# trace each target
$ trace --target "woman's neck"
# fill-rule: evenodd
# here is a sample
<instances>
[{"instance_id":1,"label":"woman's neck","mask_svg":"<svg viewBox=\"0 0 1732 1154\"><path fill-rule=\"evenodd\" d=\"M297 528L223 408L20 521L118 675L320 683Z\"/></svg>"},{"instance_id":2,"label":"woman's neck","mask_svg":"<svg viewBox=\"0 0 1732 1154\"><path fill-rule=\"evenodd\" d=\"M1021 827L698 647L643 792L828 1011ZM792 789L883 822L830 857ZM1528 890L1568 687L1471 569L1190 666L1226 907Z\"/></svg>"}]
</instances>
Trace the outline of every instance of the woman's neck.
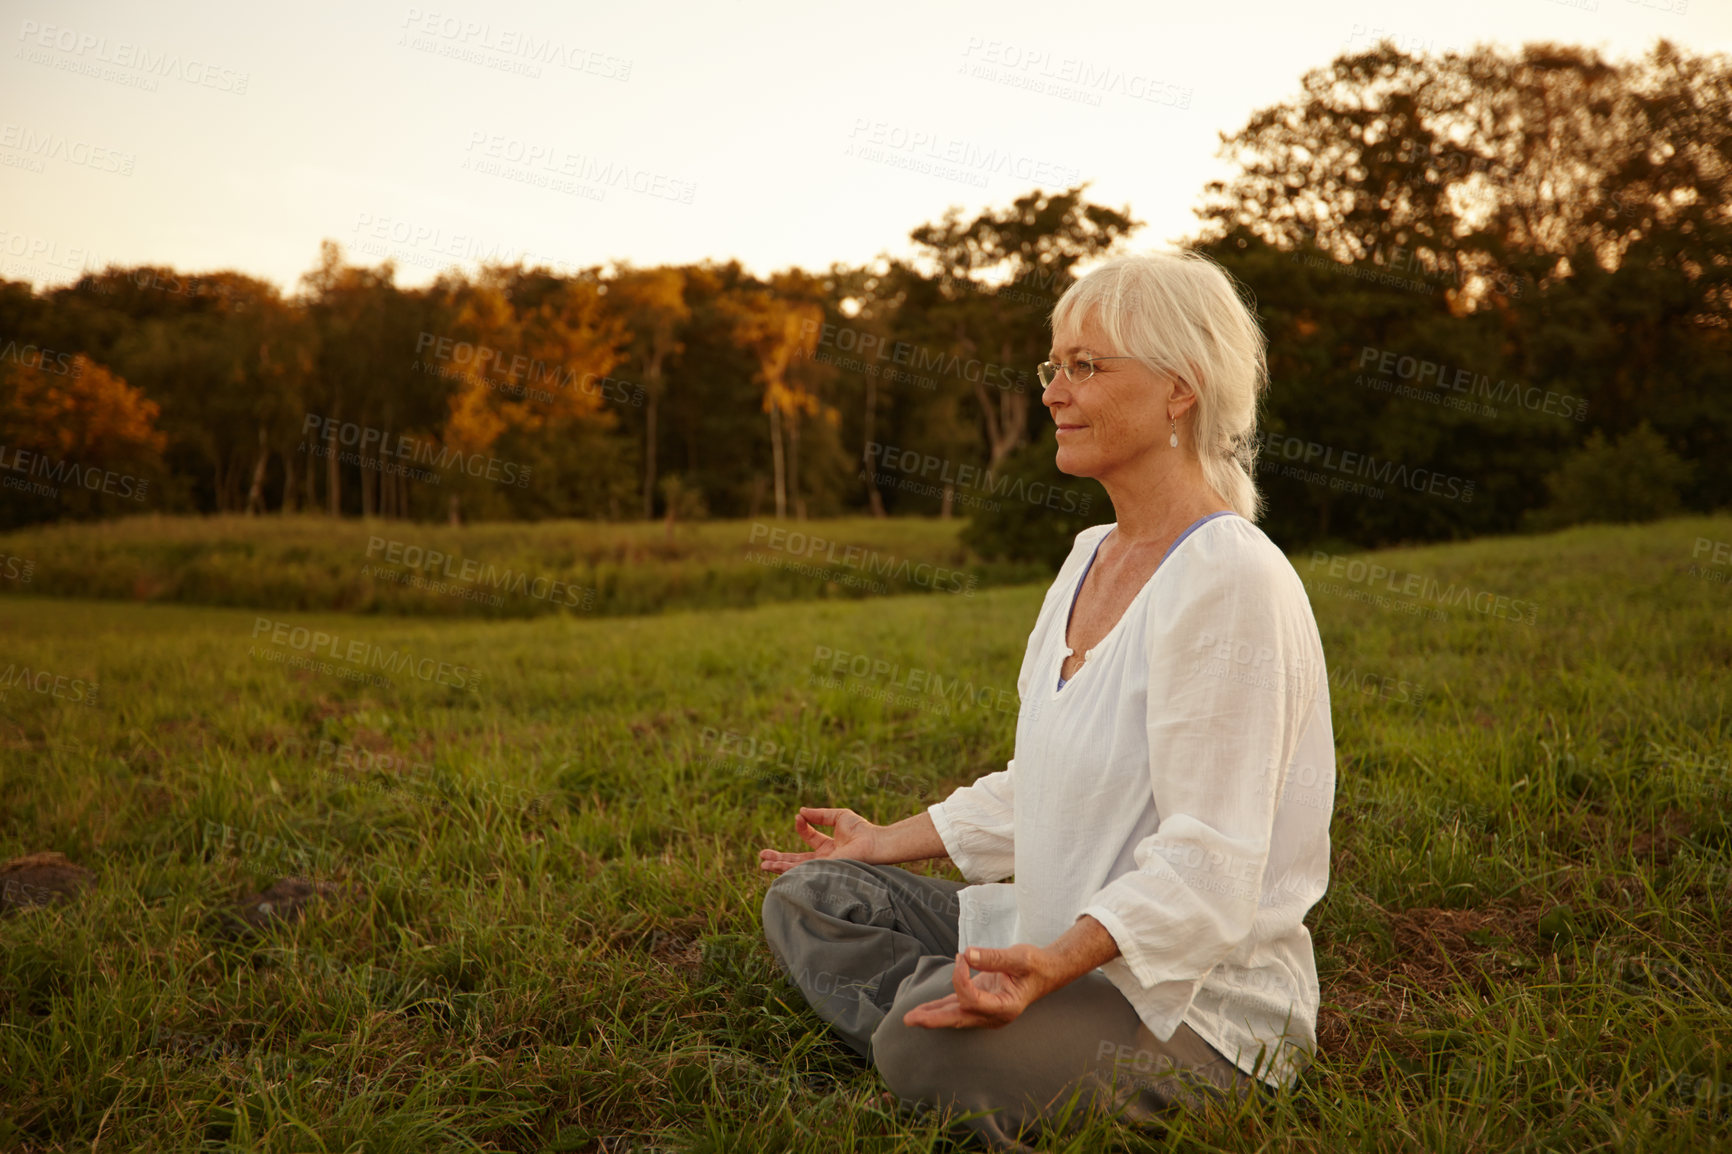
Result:
<instances>
[{"instance_id":1,"label":"woman's neck","mask_svg":"<svg viewBox=\"0 0 1732 1154\"><path fill-rule=\"evenodd\" d=\"M1227 503L1209 489L1196 458L1190 458L1179 467L1134 477L1116 476L1097 478L1106 490L1117 520L1116 536L1120 546L1163 543L1169 541L1198 519L1228 508Z\"/></svg>"}]
</instances>

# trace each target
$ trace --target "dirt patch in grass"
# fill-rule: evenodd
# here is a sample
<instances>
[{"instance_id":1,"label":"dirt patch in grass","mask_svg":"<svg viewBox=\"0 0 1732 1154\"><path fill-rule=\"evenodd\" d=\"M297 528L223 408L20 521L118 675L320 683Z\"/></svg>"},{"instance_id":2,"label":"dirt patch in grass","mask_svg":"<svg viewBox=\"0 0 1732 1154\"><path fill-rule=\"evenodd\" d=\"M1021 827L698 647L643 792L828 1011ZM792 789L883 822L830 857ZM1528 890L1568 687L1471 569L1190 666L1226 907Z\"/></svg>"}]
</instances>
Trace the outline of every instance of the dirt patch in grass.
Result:
<instances>
[{"instance_id":1,"label":"dirt patch in grass","mask_svg":"<svg viewBox=\"0 0 1732 1154\"><path fill-rule=\"evenodd\" d=\"M0 913L8 913L25 907L42 906L73 899L95 880L92 872L70 861L62 853L49 851L26 855L0 864Z\"/></svg>"},{"instance_id":2,"label":"dirt patch in grass","mask_svg":"<svg viewBox=\"0 0 1732 1154\"><path fill-rule=\"evenodd\" d=\"M1551 902L1496 902L1476 909L1419 908L1385 912L1393 947L1391 960L1381 960L1351 945L1336 948L1345 965L1322 983L1318 1028L1318 1048L1339 1065L1363 1070L1362 1077L1380 1081L1374 1070L1361 1064L1378 1042L1399 1054L1417 1050L1418 1043L1405 1041L1403 1035L1437 1026L1426 1018L1426 1006L1464 984L1482 994L1489 994L1494 984L1536 979L1557 967L1545 953L1536 928Z\"/></svg>"},{"instance_id":3,"label":"dirt patch in grass","mask_svg":"<svg viewBox=\"0 0 1732 1154\"><path fill-rule=\"evenodd\" d=\"M655 929L645 939L634 935L616 935L612 944L617 948L631 949L634 945L655 961L689 977L695 977L701 971L703 959L701 940L708 924L700 918L675 919L668 927Z\"/></svg>"},{"instance_id":4,"label":"dirt patch in grass","mask_svg":"<svg viewBox=\"0 0 1732 1154\"><path fill-rule=\"evenodd\" d=\"M1689 813L1675 808L1669 808L1661 817L1657 828L1642 830L1636 833L1632 840L1631 849L1636 856L1649 859L1656 865L1663 866L1669 863L1677 847L1690 837L1695 823Z\"/></svg>"},{"instance_id":5,"label":"dirt patch in grass","mask_svg":"<svg viewBox=\"0 0 1732 1154\"><path fill-rule=\"evenodd\" d=\"M314 904L347 898L353 900L361 897L358 886L345 887L332 882L313 881L292 877L279 880L263 891L245 896L221 914L220 929L232 936L250 936L269 929L275 923L300 921Z\"/></svg>"}]
</instances>

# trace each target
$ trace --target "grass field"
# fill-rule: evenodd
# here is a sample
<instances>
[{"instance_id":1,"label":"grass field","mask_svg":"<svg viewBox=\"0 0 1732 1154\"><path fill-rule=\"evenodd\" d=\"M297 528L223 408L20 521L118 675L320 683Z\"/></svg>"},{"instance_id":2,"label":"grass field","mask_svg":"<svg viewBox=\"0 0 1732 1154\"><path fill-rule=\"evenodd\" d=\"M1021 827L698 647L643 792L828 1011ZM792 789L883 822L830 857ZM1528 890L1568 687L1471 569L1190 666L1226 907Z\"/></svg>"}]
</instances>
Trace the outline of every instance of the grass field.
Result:
<instances>
[{"instance_id":1,"label":"grass field","mask_svg":"<svg viewBox=\"0 0 1732 1154\"><path fill-rule=\"evenodd\" d=\"M964 592L1039 579L1038 565L983 561L957 541L962 520L845 518L806 522L728 521L681 524L561 521L450 526L304 515L193 517L149 515L102 523L65 523L0 535L0 593L41 590L53 595L272 609L327 610L395 615L501 618L634 615L677 609L739 608L788 600L847 599L929 592Z\"/></svg>"},{"instance_id":2,"label":"grass field","mask_svg":"<svg viewBox=\"0 0 1732 1154\"><path fill-rule=\"evenodd\" d=\"M950 1149L930 1124L902 1123L877 1100L880 1087L777 973L761 937L759 847L795 848L794 807L834 802L889 823L1002 765L1011 753L1015 675L1043 586L610 619L564 613L516 621L429 619L13 596L0 600L0 859L55 849L94 873L82 897L0 919L0 1150L100 1149L888 1151ZM1165 1142L1102 1123L1058 1150L1711 1150L1732 1140L1732 825L1732 568L1699 542L1732 542L1732 517L1340 557L1300 555L1330 665L1339 773L1330 892L1310 916L1322 982L1321 1053L1296 1090L1259 1114L1176 1121ZM817 680L835 653L862 654L966 685L974 705L934 692L888 693L885 679ZM290 874L326 885L301 920L249 931L224 911ZM386 667L350 659L355 640L393 657ZM1468 593L1438 610L1426 580Z\"/></svg>"}]
</instances>

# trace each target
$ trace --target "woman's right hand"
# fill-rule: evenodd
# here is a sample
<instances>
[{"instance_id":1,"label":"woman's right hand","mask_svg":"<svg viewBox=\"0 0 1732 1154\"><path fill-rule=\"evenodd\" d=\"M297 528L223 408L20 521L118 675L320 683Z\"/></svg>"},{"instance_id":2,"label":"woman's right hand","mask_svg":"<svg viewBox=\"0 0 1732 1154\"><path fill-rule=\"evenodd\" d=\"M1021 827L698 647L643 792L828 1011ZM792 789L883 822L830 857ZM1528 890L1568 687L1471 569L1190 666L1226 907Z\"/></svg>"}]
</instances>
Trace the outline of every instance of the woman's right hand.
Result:
<instances>
[{"instance_id":1,"label":"woman's right hand","mask_svg":"<svg viewBox=\"0 0 1732 1154\"><path fill-rule=\"evenodd\" d=\"M760 865L763 870L779 874L805 861L829 858L877 862L883 828L868 821L849 809L801 806L795 818L795 832L814 849L807 852L785 852L766 848L760 850ZM816 825L832 826L833 834L828 836L817 831Z\"/></svg>"}]
</instances>

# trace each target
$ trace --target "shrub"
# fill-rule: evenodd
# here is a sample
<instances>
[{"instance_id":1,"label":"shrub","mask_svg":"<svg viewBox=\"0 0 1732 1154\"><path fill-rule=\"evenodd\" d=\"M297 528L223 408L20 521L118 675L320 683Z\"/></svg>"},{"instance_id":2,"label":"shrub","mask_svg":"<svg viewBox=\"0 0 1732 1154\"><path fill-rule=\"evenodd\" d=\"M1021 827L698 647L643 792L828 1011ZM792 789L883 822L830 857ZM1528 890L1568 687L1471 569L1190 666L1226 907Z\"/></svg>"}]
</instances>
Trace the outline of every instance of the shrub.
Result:
<instances>
[{"instance_id":1,"label":"shrub","mask_svg":"<svg viewBox=\"0 0 1732 1154\"><path fill-rule=\"evenodd\" d=\"M1660 435L1645 421L1610 444L1598 429L1545 480L1551 498L1548 506L1527 516L1531 528L1548 529L1589 522L1639 522L1655 520L1678 512L1681 506L1680 490L1690 482L1694 466L1673 453Z\"/></svg>"},{"instance_id":2,"label":"shrub","mask_svg":"<svg viewBox=\"0 0 1732 1154\"><path fill-rule=\"evenodd\" d=\"M1007 456L1001 469L993 471L989 487L993 495L976 506L959 539L983 558L1041 563L1055 573L1072 548L1076 534L1090 525L1104 523L1114 514L1104 489L1096 480L1063 474L1056 465L1056 431L1049 428L1042 439Z\"/></svg>"}]
</instances>

